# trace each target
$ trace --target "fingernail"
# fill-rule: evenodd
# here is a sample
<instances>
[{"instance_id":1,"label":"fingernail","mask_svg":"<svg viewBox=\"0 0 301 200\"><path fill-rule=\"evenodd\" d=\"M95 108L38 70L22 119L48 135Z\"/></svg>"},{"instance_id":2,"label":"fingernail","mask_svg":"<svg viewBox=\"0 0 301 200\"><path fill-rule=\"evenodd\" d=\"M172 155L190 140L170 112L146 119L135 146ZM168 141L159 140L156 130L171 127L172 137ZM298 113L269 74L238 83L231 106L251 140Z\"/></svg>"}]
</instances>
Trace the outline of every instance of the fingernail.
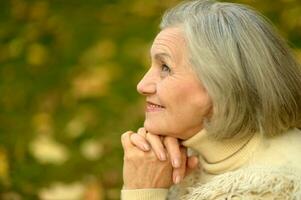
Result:
<instances>
[{"instance_id":1,"label":"fingernail","mask_svg":"<svg viewBox=\"0 0 301 200\"><path fill-rule=\"evenodd\" d=\"M179 168L180 166L180 160L178 158L174 158L176 159L173 159L172 164L174 168Z\"/></svg>"},{"instance_id":2,"label":"fingernail","mask_svg":"<svg viewBox=\"0 0 301 200\"><path fill-rule=\"evenodd\" d=\"M166 159L166 157L165 153L161 152L159 155L161 161L165 161Z\"/></svg>"},{"instance_id":3,"label":"fingernail","mask_svg":"<svg viewBox=\"0 0 301 200\"><path fill-rule=\"evenodd\" d=\"M174 183L176 184L180 183L181 179L181 178L178 174L175 178Z\"/></svg>"},{"instance_id":4,"label":"fingernail","mask_svg":"<svg viewBox=\"0 0 301 200\"><path fill-rule=\"evenodd\" d=\"M142 145L144 150L147 151L151 150L150 149L150 146L148 144L144 144Z\"/></svg>"}]
</instances>

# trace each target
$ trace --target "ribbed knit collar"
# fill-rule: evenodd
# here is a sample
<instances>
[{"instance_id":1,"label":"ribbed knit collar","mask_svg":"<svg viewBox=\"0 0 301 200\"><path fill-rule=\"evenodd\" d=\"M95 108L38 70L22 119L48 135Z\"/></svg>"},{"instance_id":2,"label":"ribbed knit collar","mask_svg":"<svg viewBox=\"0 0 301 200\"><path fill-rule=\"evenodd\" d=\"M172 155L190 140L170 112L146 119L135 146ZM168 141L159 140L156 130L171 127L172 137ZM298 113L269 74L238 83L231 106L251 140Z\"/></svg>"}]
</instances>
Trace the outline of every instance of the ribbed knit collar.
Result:
<instances>
[{"instance_id":1,"label":"ribbed knit collar","mask_svg":"<svg viewBox=\"0 0 301 200\"><path fill-rule=\"evenodd\" d=\"M203 170L211 174L219 174L228 171L236 169L245 163L254 151L256 147L260 140L260 135L256 134L242 139L233 139L218 141L210 138L207 133L205 129L204 129L192 137L182 143L185 147L189 147L195 151L199 154L200 163Z\"/></svg>"}]
</instances>

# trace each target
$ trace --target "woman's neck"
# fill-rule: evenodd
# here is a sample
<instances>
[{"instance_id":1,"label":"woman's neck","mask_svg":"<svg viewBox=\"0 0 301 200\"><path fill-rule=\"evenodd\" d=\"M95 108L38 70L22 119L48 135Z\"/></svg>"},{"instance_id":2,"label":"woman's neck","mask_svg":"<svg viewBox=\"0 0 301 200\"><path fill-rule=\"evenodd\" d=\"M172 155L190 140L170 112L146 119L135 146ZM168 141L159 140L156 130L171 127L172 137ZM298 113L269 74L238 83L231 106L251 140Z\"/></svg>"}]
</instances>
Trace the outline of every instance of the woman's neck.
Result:
<instances>
[{"instance_id":1,"label":"woman's neck","mask_svg":"<svg viewBox=\"0 0 301 200\"><path fill-rule=\"evenodd\" d=\"M255 149L258 143L260 138L260 134L254 134L249 137L238 139L234 139L220 140L222 141L215 140L208 136L208 134L205 129L204 129L192 137L187 140L183 141L183 145L194 150L199 154L200 162L202 167L207 173L214 174L219 174L228 171L233 170L241 166L248 159L250 155Z\"/></svg>"}]
</instances>

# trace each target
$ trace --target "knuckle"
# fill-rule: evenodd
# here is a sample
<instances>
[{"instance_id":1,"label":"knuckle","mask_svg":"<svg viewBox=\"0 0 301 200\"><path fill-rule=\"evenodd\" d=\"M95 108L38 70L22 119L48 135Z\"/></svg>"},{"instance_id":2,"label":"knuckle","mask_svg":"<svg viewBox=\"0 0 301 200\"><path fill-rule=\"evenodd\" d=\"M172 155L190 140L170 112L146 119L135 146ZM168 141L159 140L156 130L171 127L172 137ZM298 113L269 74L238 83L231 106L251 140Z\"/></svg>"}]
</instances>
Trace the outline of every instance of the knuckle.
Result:
<instances>
[{"instance_id":1,"label":"knuckle","mask_svg":"<svg viewBox=\"0 0 301 200\"><path fill-rule=\"evenodd\" d=\"M159 136L149 133L146 135L146 139L151 142L156 143L157 143L157 139L159 142Z\"/></svg>"},{"instance_id":2,"label":"knuckle","mask_svg":"<svg viewBox=\"0 0 301 200\"><path fill-rule=\"evenodd\" d=\"M143 151L136 151L131 150L127 151L124 155L124 160L127 161L132 161L143 160L145 157L146 156Z\"/></svg>"},{"instance_id":3,"label":"knuckle","mask_svg":"<svg viewBox=\"0 0 301 200\"><path fill-rule=\"evenodd\" d=\"M167 136L165 137L164 138L165 143L166 142L170 141L170 138L172 137Z\"/></svg>"},{"instance_id":4,"label":"knuckle","mask_svg":"<svg viewBox=\"0 0 301 200\"><path fill-rule=\"evenodd\" d=\"M138 132L144 132L145 129L142 127L141 126L138 130Z\"/></svg>"},{"instance_id":5,"label":"knuckle","mask_svg":"<svg viewBox=\"0 0 301 200\"><path fill-rule=\"evenodd\" d=\"M150 143L153 148L155 145L154 141L152 137L147 136L146 138L145 136L145 140Z\"/></svg>"},{"instance_id":6,"label":"knuckle","mask_svg":"<svg viewBox=\"0 0 301 200\"><path fill-rule=\"evenodd\" d=\"M144 138L145 138L147 134L147 130L146 132L145 128L141 127L143 128L139 128L137 132L139 136L143 137Z\"/></svg>"},{"instance_id":7,"label":"knuckle","mask_svg":"<svg viewBox=\"0 0 301 200\"><path fill-rule=\"evenodd\" d=\"M163 139L167 142L173 142L171 141L175 140L175 138L168 136L167 136Z\"/></svg>"},{"instance_id":8,"label":"knuckle","mask_svg":"<svg viewBox=\"0 0 301 200\"><path fill-rule=\"evenodd\" d=\"M152 134L151 133L147 133L145 137L148 141L149 140L152 138Z\"/></svg>"},{"instance_id":9,"label":"knuckle","mask_svg":"<svg viewBox=\"0 0 301 200\"><path fill-rule=\"evenodd\" d=\"M169 140L166 136L163 140L163 144L166 146L168 146L169 142Z\"/></svg>"},{"instance_id":10,"label":"knuckle","mask_svg":"<svg viewBox=\"0 0 301 200\"><path fill-rule=\"evenodd\" d=\"M134 133L132 131L128 131L126 132L121 135L121 139L122 141L126 139L127 138L129 134Z\"/></svg>"},{"instance_id":11,"label":"knuckle","mask_svg":"<svg viewBox=\"0 0 301 200\"><path fill-rule=\"evenodd\" d=\"M129 138L132 142L134 142L136 138L135 135L137 134L134 133L130 135Z\"/></svg>"},{"instance_id":12,"label":"knuckle","mask_svg":"<svg viewBox=\"0 0 301 200\"><path fill-rule=\"evenodd\" d=\"M143 158L148 160L150 162L159 162L159 161L156 154L153 152L151 152L143 156Z\"/></svg>"},{"instance_id":13,"label":"knuckle","mask_svg":"<svg viewBox=\"0 0 301 200\"><path fill-rule=\"evenodd\" d=\"M166 146L176 146L177 143L176 143L172 137L165 137L163 141Z\"/></svg>"},{"instance_id":14,"label":"knuckle","mask_svg":"<svg viewBox=\"0 0 301 200\"><path fill-rule=\"evenodd\" d=\"M132 143L137 144L140 142L143 142L144 141L142 137L138 134L137 133L133 133L132 135L131 133L130 139Z\"/></svg>"}]
</instances>

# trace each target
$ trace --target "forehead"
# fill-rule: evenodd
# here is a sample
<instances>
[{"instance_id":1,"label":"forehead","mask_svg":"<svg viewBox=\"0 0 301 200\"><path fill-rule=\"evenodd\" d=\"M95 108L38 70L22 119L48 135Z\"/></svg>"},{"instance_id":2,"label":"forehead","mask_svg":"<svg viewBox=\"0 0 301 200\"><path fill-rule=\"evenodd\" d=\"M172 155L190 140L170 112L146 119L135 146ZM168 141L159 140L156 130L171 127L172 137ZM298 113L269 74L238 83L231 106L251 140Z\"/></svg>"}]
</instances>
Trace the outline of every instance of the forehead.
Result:
<instances>
[{"instance_id":1,"label":"forehead","mask_svg":"<svg viewBox=\"0 0 301 200\"><path fill-rule=\"evenodd\" d=\"M181 54L184 49L185 41L183 34L179 28L174 27L172 28L167 28L162 30L155 38L151 48L151 55L155 56L157 54L170 54L170 56L179 56L176 54Z\"/></svg>"}]
</instances>

